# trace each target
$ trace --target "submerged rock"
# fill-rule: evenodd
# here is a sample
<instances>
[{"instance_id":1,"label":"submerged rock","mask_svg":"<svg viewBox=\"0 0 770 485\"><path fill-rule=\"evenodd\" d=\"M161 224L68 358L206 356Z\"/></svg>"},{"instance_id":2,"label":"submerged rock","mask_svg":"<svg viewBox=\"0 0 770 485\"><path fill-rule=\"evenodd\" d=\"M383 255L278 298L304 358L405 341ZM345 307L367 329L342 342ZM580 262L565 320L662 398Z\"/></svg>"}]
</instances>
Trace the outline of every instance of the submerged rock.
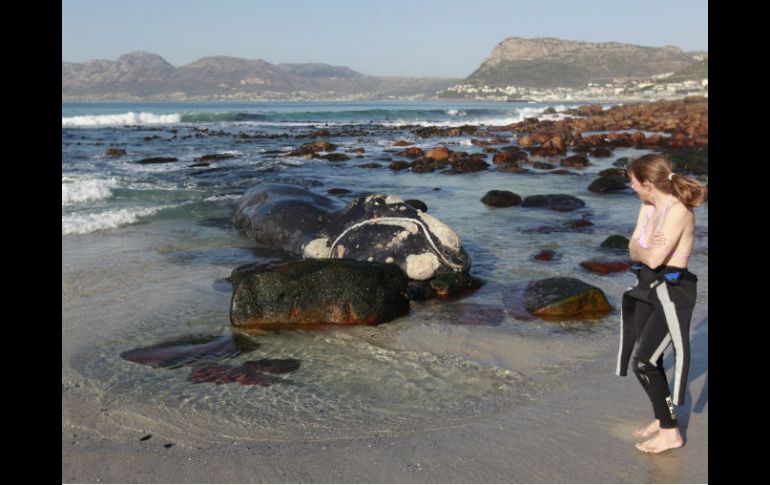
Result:
<instances>
[{"instance_id":1,"label":"submerged rock","mask_svg":"<svg viewBox=\"0 0 770 485\"><path fill-rule=\"evenodd\" d=\"M152 164L169 163L178 161L178 158L168 157L153 157L147 158L137 161L136 163L141 164Z\"/></svg>"},{"instance_id":2,"label":"submerged rock","mask_svg":"<svg viewBox=\"0 0 770 485\"><path fill-rule=\"evenodd\" d=\"M257 349L260 345L247 337L238 335L213 336L209 335L192 335L150 346L137 348L121 353L120 357L129 361L153 367L170 368L176 368L195 365L204 362L210 362L235 357L243 353Z\"/></svg>"},{"instance_id":3,"label":"submerged rock","mask_svg":"<svg viewBox=\"0 0 770 485\"><path fill-rule=\"evenodd\" d=\"M585 202L576 197L564 194L548 194L544 195L537 195L525 197L520 205L523 207L535 207L548 209L563 212L572 211L581 208L585 206Z\"/></svg>"},{"instance_id":4,"label":"submerged rock","mask_svg":"<svg viewBox=\"0 0 770 485\"><path fill-rule=\"evenodd\" d=\"M481 200L485 205L493 207L509 207L521 204L522 199L519 195L509 191L501 190L492 190L487 192Z\"/></svg>"},{"instance_id":5,"label":"submerged rock","mask_svg":"<svg viewBox=\"0 0 770 485\"><path fill-rule=\"evenodd\" d=\"M613 311L601 289L574 278L556 277L517 285L503 295L503 300L508 310L515 318L526 320L537 318L545 320L575 320L598 319Z\"/></svg>"},{"instance_id":6,"label":"submerged rock","mask_svg":"<svg viewBox=\"0 0 770 485\"><path fill-rule=\"evenodd\" d=\"M633 263L633 261L627 258L619 259L615 259L603 257L599 257L591 260L580 262L581 266L592 272L602 274L607 274L615 272L622 272L628 270Z\"/></svg>"},{"instance_id":7,"label":"submerged rock","mask_svg":"<svg viewBox=\"0 0 770 485\"><path fill-rule=\"evenodd\" d=\"M426 281L409 281L409 297L413 300L449 299L472 292L480 288L483 284L482 280L473 276L468 273L454 273L450 274L443 274Z\"/></svg>"}]
</instances>

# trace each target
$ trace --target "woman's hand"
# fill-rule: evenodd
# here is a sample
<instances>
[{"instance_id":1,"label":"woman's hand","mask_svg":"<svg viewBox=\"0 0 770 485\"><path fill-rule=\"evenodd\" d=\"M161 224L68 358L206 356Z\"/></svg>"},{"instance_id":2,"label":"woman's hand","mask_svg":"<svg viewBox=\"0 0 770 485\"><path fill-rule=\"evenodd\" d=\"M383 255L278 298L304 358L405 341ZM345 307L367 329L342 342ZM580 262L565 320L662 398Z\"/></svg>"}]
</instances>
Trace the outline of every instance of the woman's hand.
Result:
<instances>
[{"instance_id":1,"label":"woman's hand","mask_svg":"<svg viewBox=\"0 0 770 485\"><path fill-rule=\"evenodd\" d=\"M654 233L651 242L651 246L656 247L661 247L665 245L666 241L666 237L664 233L659 231Z\"/></svg>"}]
</instances>

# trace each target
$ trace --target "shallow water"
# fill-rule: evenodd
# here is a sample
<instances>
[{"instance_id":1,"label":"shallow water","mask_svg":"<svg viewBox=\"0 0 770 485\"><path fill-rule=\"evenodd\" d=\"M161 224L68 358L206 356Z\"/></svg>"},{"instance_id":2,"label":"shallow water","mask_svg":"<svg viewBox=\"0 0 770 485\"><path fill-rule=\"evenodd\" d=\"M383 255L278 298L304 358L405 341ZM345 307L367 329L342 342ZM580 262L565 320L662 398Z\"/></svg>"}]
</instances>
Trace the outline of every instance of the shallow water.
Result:
<instances>
[{"instance_id":1,"label":"shallow water","mask_svg":"<svg viewBox=\"0 0 770 485\"><path fill-rule=\"evenodd\" d=\"M64 126L65 114L81 116L88 106L63 108L62 189L62 274L63 392L84 396L113 411L114 424L130 427L142 422L161 423L212 439L207 430L213 426L222 435L274 436L313 435L412 428L453 419L465 419L536 401L543 392L554 388L595 353L604 351L617 332L619 295L635 281L630 272L600 276L580 268L580 261L609 254L598 246L611 234L631 234L640 202L632 192L604 195L586 191L596 175L618 158L647 152L618 148L611 159L591 158L593 165L572 175L498 173L494 171L458 175L391 172L379 158L393 155L392 142L398 139L414 140L424 148L447 146L450 150L481 151L465 137L419 139L403 126L364 123L345 114L339 123L356 121L355 129L368 134L323 138L339 145L338 153L363 146L365 156L338 163L263 153L289 149L317 139L295 137L322 127L305 106L290 108L310 119L254 121L176 122L160 125L81 127ZM237 265L282 258L279 251L258 250L230 224L238 195L259 182L298 183L324 195L328 188L347 188L354 192L339 197L346 202L362 192L382 192L427 203L429 213L455 229L472 260L472 273L486 282L478 292L454 302L412 302L410 315L376 327L339 327L316 331L285 331L249 336L256 348L217 363L233 366L260 359L297 359L301 367L269 387L192 382L190 367L156 368L121 359L120 353L191 335L230 335L228 276ZM502 296L517 282L556 276L576 277L603 290L615 311L601 320L581 322L518 321L506 312ZM512 191L522 196L557 193L575 195L586 202L586 208L567 213L517 207L492 209L479 202L492 189ZM695 323L708 313L708 204L696 209L697 240L689 268L700 277ZM230 136L180 138L204 128L236 133L261 131L284 138L240 139ZM188 168L194 158L209 153L234 153L238 158L213 162L210 167ZM466 107L443 104L435 108L437 125L462 112L482 116ZM181 162L160 165L137 165L135 160L152 156L174 156ZM594 224L577 232L564 232L565 223L588 215ZM544 263L531 258L543 248L557 251L557 259ZM112 159L101 156L107 147L126 148L128 155ZM96 106L91 114L100 116L127 107ZM166 106L155 111L158 116L195 108ZM386 167L366 170L357 165L375 160ZM198 175L192 172L209 168L222 169ZM145 135L169 139L144 141ZM383 116L370 110L364 116ZM537 231L547 225L553 232Z\"/></svg>"}]
</instances>

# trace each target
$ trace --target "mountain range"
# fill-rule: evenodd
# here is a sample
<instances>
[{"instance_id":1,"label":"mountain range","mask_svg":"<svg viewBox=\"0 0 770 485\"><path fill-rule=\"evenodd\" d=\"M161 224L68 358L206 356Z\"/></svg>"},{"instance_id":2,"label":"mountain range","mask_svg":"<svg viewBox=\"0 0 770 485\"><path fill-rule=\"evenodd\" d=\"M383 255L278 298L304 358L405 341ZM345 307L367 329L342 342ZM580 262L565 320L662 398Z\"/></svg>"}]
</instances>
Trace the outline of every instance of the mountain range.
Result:
<instances>
[{"instance_id":1,"label":"mountain range","mask_svg":"<svg viewBox=\"0 0 770 485\"><path fill-rule=\"evenodd\" d=\"M173 66L159 55L142 51L126 54L115 60L94 60L81 63L62 62L62 96L63 100L94 99L168 100L203 99L353 99L424 98L431 97L453 85L519 86L543 88L565 87L578 88L589 84L653 78L668 73L676 73L671 79L708 78L708 52L685 52L674 46L649 47L613 42L596 43L548 38L526 38L510 37L499 43L477 69L465 79L368 76L346 67L317 63L291 64L273 64L260 59L253 60L224 56L205 57L180 67Z\"/></svg>"},{"instance_id":2,"label":"mountain range","mask_svg":"<svg viewBox=\"0 0 770 485\"><path fill-rule=\"evenodd\" d=\"M365 75L348 68L318 63L292 64L272 64L261 59L253 60L224 56L206 57L179 67L173 66L159 55L141 51L136 51L119 57L116 61L94 60L82 63L62 62L62 98L132 98L155 99L213 98L220 99L260 96L276 98L291 96L309 97L328 96L364 96L375 99L393 96L431 96L454 83L458 79L444 78L378 77Z\"/></svg>"}]
</instances>

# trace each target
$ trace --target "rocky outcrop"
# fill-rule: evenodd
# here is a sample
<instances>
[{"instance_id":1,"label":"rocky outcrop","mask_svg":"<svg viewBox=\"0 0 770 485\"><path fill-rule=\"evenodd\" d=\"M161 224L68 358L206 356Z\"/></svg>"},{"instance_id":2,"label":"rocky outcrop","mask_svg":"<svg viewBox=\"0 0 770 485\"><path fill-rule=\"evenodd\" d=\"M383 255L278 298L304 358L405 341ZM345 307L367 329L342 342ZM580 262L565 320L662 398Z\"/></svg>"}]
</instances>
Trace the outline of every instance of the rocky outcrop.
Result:
<instances>
[{"instance_id":1,"label":"rocky outcrop","mask_svg":"<svg viewBox=\"0 0 770 485\"><path fill-rule=\"evenodd\" d=\"M409 314L409 302L406 276L397 265L392 264L335 259L292 261L279 264L250 264L235 269L232 274L233 292L230 317L232 325L266 328L275 327L313 327L328 324L351 325L375 325Z\"/></svg>"}]
</instances>

